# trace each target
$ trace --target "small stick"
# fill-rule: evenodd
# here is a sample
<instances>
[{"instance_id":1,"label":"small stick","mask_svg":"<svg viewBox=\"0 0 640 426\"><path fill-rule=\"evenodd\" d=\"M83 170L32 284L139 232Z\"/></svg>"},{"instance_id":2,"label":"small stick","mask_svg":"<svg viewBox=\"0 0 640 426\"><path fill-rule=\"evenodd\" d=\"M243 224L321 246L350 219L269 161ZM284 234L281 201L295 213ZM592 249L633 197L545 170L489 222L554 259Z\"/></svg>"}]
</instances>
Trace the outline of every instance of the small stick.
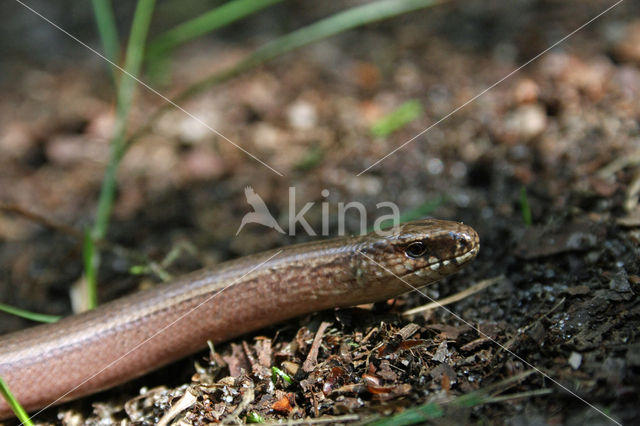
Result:
<instances>
[{"instance_id":1,"label":"small stick","mask_svg":"<svg viewBox=\"0 0 640 426\"><path fill-rule=\"evenodd\" d=\"M308 373L312 371L317 363L317 357L319 348L325 331L331 324L330 322L322 322L319 327L313 341L312 346L306 359L303 364L303 370Z\"/></svg>"},{"instance_id":2,"label":"small stick","mask_svg":"<svg viewBox=\"0 0 640 426\"><path fill-rule=\"evenodd\" d=\"M84 238L83 233L72 227L62 224L53 221L33 211L27 209L19 205L11 203L8 204L0 203L0 210L7 212L16 214L41 225L51 229L71 236L79 241L83 241Z\"/></svg>"},{"instance_id":3,"label":"small stick","mask_svg":"<svg viewBox=\"0 0 640 426\"><path fill-rule=\"evenodd\" d=\"M459 301L496 283L504 279L504 274L496 277L486 279L460 292L439 301L435 301L428 304L417 307L404 312L402 316L408 316L434 309L443 306Z\"/></svg>"}]
</instances>

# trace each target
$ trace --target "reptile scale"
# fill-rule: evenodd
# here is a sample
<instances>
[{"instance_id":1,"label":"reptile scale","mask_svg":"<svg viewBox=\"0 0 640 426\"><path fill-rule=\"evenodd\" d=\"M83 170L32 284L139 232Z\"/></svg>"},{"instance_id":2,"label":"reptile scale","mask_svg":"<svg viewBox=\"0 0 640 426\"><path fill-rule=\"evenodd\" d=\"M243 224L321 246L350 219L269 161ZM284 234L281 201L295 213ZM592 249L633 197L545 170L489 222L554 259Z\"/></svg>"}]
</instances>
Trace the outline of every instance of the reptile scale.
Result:
<instances>
[{"instance_id":1,"label":"reptile scale","mask_svg":"<svg viewBox=\"0 0 640 426\"><path fill-rule=\"evenodd\" d=\"M372 233L363 236L345 237L291 246L245 257L177 278L172 282L107 303L94 310L66 318L54 324L47 324L0 336L0 375L26 410L34 411L115 386L202 349L208 340L218 343L281 321L319 310L356 305L389 299L454 273L476 256L479 249L479 237L471 227L457 222L428 219L398 225L384 236ZM0 419L9 418L14 414L0 397Z\"/></svg>"}]
</instances>

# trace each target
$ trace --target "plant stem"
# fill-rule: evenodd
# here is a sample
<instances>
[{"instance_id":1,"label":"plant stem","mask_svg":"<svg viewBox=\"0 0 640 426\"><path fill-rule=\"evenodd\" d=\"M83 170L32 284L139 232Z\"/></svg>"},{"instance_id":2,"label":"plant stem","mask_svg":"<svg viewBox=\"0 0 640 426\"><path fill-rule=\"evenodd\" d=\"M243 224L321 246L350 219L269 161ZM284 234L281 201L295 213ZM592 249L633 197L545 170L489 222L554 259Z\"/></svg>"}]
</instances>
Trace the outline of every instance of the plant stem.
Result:
<instances>
[{"instance_id":1,"label":"plant stem","mask_svg":"<svg viewBox=\"0 0 640 426\"><path fill-rule=\"evenodd\" d=\"M111 0L92 0L93 9L104 53L107 58L114 63L119 63L119 39L117 27L112 7ZM110 65L110 69L115 86L117 86L117 69Z\"/></svg>"},{"instance_id":2,"label":"plant stem","mask_svg":"<svg viewBox=\"0 0 640 426\"><path fill-rule=\"evenodd\" d=\"M117 169L124 153L127 122L137 83L135 77L139 75L144 54L145 43L149 25L155 4L155 0L138 0L131 29L131 33L127 47L124 68L125 72L121 76L118 90L115 127L110 147L110 156L103 181L99 198L95 222L90 233L90 247L85 246L89 255L85 254L85 267L87 286L88 307L93 309L97 304L96 277L100 261L98 250L94 247L97 241L104 239L107 231L115 194Z\"/></svg>"}]
</instances>

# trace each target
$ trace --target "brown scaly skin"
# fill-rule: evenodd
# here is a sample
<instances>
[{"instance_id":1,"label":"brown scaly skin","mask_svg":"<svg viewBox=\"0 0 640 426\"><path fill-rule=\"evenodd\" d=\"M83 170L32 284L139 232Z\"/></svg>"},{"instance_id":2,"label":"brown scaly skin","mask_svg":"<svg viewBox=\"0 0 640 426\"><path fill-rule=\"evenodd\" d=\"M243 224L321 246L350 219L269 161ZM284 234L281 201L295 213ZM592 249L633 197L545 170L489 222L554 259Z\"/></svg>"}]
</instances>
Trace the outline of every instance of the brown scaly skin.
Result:
<instances>
[{"instance_id":1,"label":"brown scaly skin","mask_svg":"<svg viewBox=\"0 0 640 426\"><path fill-rule=\"evenodd\" d=\"M92 311L66 318L54 324L42 325L0 337L0 374L21 404L30 412L105 389L127 381L203 348L208 340L217 343L278 322L318 310L374 302L396 296L454 273L475 256L479 249L479 237L473 229L461 223L429 219L402 224L381 236L374 233L356 237L346 237L291 246L227 262L215 268L194 272L170 283L105 304ZM0 397L0 420L14 415Z\"/></svg>"}]
</instances>

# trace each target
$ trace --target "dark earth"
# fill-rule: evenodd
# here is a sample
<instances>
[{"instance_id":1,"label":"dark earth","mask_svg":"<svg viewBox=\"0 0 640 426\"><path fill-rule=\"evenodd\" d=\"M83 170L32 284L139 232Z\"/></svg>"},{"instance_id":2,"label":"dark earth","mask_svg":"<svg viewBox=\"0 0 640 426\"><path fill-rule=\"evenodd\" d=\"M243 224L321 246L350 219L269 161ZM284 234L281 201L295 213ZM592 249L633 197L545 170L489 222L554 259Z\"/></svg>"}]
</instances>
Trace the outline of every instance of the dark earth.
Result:
<instances>
[{"instance_id":1,"label":"dark earth","mask_svg":"<svg viewBox=\"0 0 640 426\"><path fill-rule=\"evenodd\" d=\"M427 421L410 409L438 406L435 423L533 425L634 424L640 416L640 260L640 2L624 1L516 73L524 64L614 4L610 1L530 1L451 2L348 32L280 57L181 103L183 107L285 175L278 176L175 108L153 122L151 132L136 140L121 164L113 218L102 253L99 300L103 302L160 282L158 270L172 276L262 250L316 238L297 228L294 236L285 236L257 224L248 225L236 236L241 217L249 211L243 189L250 185L265 201L283 227L287 225L290 186L295 187L298 212L308 201L316 204L304 217L318 232L322 222L320 203L360 201L373 219L380 213L375 204L392 200L405 214L463 221L479 231L482 247L477 259L460 273L424 289L427 298L415 292L386 303L314 314L217 346L122 387L45 411L36 422L67 424L156 424L160 419L181 424L220 422L360 423L414 412L415 422ZM0 68L0 302L37 312L66 315L73 313L70 292L82 280L82 243L77 234L93 222L114 119L114 97L106 64L16 3L6 2ZM319 6L294 0L176 51L164 81L143 79L169 96L239 59L257 45L358 2ZM371 126L408 100L418 100L424 114L386 137L372 136ZM88 5L87 11L70 17L49 9L53 19L98 46ZM163 103L158 97L141 88L132 109L132 133ZM457 294L479 283L485 286L446 306L403 316L410 309ZM34 324L0 312L0 333ZM442 118L447 118L363 174L356 175ZM170 5L165 4L155 32L170 27ZM143 264L156 273L131 275L130 267ZM356 213L347 222L348 232L359 232ZM180 401L184 409L168 416L166 412ZM272 370L274 366L290 376L291 384ZM396 417L387 424L400 424L407 417ZM331 236L339 229L332 215Z\"/></svg>"}]
</instances>

